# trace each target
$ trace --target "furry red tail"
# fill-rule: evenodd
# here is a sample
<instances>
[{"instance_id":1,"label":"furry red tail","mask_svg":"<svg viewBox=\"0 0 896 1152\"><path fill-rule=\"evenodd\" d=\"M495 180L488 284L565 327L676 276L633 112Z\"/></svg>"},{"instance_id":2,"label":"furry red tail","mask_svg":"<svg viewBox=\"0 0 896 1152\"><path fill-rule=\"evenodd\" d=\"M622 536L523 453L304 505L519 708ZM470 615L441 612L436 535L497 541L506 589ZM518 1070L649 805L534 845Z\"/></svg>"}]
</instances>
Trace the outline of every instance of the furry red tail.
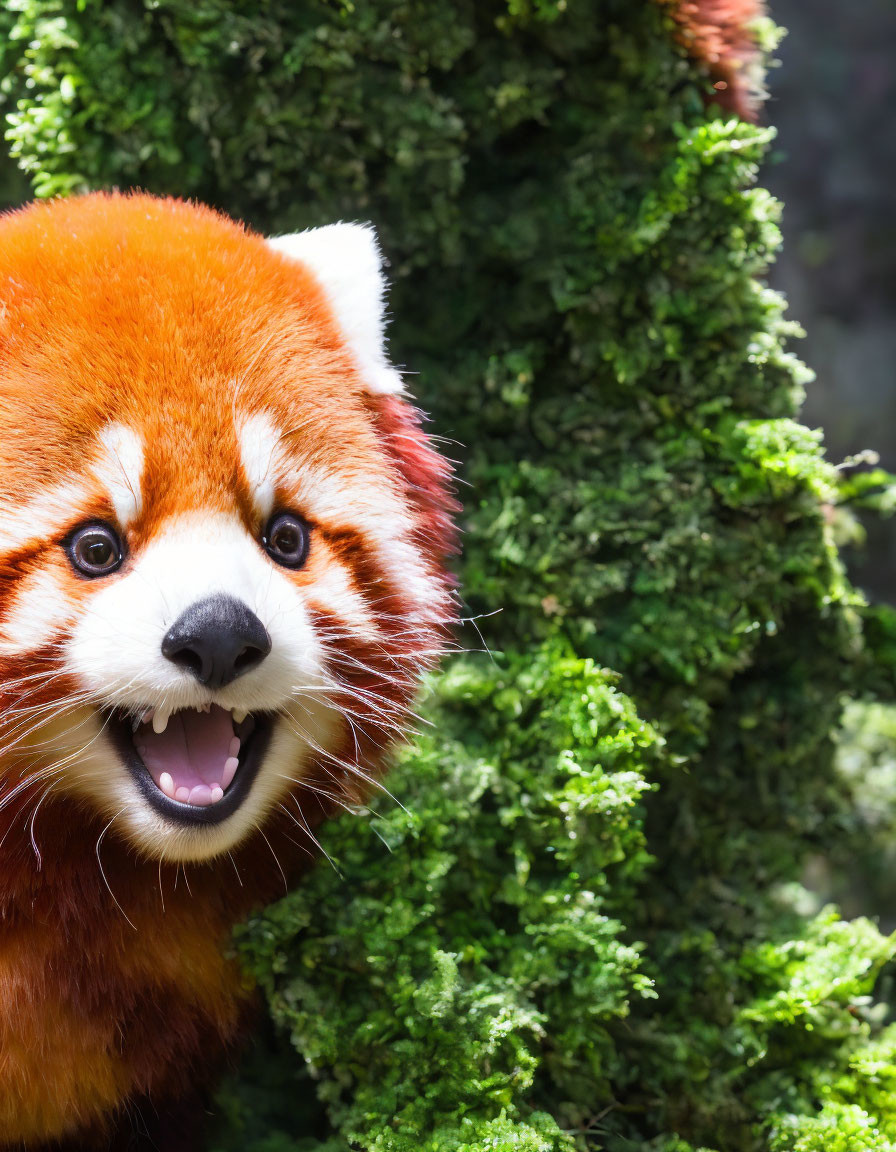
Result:
<instances>
[{"instance_id":1,"label":"furry red tail","mask_svg":"<svg viewBox=\"0 0 896 1152\"><path fill-rule=\"evenodd\" d=\"M764 13L763 0L678 0L674 5L673 16L679 26L679 39L693 57L707 65L715 86L717 102L745 120L755 119L760 97L760 85L757 77L758 55L753 26Z\"/></svg>"}]
</instances>

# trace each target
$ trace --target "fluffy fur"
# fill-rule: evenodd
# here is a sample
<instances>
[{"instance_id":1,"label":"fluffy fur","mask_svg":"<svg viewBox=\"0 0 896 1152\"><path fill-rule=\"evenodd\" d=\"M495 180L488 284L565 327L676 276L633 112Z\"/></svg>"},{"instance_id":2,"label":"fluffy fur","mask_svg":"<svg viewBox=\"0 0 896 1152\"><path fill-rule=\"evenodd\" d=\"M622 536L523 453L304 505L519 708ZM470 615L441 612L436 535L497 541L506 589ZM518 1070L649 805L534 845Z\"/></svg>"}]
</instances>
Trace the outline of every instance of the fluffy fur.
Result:
<instances>
[{"instance_id":1,"label":"fluffy fur","mask_svg":"<svg viewBox=\"0 0 896 1152\"><path fill-rule=\"evenodd\" d=\"M115 1127L140 1114L156 1116L203 1084L241 1028L249 994L226 951L232 924L291 884L314 853L314 828L335 808L363 795L389 744L402 732L418 678L442 649L454 608L443 561L453 547L448 465L432 450L383 347L383 285L376 239L369 229L344 224L271 243L205 208L143 196L96 195L29 207L0 221L0 915L0 1145L30 1148L71 1137L106 1148ZM222 822L199 827L170 823L141 795L109 736L108 716L210 705L276 714L270 745L244 802ZM181 611L209 594L237 597L263 621L273 647L262 664L215 692L160 655L161 637ZM97 519L116 527L127 546L121 569L93 580L75 572L64 547L74 528ZM309 558L298 570L277 566L261 545L265 522L278 508L298 512L311 528Z\"/></svg>"},{"instance_id":2,"label":"fluffy fur","mask_svg":"<svg viewBox=\"0 0 896 1152\"><path fill-rule=\"evenodd\" d=\"M761 67L756 46L753 27L765 10L764 0L672 0L674 17L679 27L679 38L691 55L706 65L714 82L716 102L745 120L754 120L762 93Z\"/></svg>"}]
</instances>

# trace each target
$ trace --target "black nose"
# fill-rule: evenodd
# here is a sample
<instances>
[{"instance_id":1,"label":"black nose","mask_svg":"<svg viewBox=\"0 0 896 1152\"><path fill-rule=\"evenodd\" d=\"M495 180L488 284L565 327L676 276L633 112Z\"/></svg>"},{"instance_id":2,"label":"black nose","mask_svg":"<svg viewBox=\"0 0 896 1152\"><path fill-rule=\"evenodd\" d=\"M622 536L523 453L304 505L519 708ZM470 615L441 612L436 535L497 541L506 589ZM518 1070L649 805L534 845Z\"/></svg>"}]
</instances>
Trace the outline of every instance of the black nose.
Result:
<instances>
[{"instance_id":1,"label":"black nose","mask_svg":"<svg viewBox=\"0 0 896 1152\"><path fill-rule=\"evenodd\" d=\"M267 656L271 649L270 637L258 617L243 603L231 597L219 595L197 602L184 611L167 632L161 644L162 654L174 663L190 672L204 685L212 689L219 689L255 667Z\"/></svg>"}]
</instances>

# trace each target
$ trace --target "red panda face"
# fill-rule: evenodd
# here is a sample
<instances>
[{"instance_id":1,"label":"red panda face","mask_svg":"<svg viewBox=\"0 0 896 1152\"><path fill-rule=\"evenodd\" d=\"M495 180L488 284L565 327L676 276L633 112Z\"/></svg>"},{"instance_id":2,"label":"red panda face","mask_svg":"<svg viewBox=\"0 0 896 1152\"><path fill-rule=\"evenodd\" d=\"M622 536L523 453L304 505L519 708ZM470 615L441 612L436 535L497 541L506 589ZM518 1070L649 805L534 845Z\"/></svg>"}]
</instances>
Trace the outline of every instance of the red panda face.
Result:
<instances>
[{"instance_id":1,"label":"red panda face","mask_svg":"<svg viewBox=\"0 0 896 1152\"><path fill-rule=\"evenodd\" d=\"M372 231L358 225L339 225L268 242L204 208L142 196L97 196L29 207L0 221L0 802L85 806L142 854L175 861L202 860L226 852L266 823L310 771L329 778L336 796L350 797L401 729L420 673L433 663L453 613L442 562L451 542L446 466L429 447L384 355L381 264Z\"/></svg>"}]
</instances>

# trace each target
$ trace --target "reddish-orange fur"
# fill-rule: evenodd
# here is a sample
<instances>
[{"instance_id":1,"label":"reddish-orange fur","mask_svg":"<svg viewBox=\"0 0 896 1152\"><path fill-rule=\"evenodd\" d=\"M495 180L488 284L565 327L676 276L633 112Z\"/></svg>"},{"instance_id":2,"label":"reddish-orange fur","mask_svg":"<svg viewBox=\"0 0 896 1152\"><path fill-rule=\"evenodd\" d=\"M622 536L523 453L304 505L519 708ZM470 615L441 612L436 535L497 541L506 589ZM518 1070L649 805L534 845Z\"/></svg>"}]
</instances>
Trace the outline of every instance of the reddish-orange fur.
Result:
<instances>
[{"instance_id":1,"label":"reddish-orange fur","mask_svg":"<svg viewBox=\"0 0 896 1152\"><path fill-rule=\"evenodd\" d=\"M716 91L715 101L745 120L754 120L757 106L757 95L751 83L750 70L756 59L757 51L751 27L764 12L763 0L676 0L673 15L679 26L680 40L694 58L708 66Z\"/></svg>"},{"instance_id":2,"label":"reddish-orange fur","mask_svg":"<svg viewBox=\"0 0 896 1152\"><path fill-rule=\"evenodd\" d=\"M231 510L256 531L252 499L240 475L232 425L218 418L222 394L240 380L239 402L250 410L263 405L323 464L338 456L362 483L370 469L391 469L400 480L434 584L444 588L443 560L453 545L447 467L430 447L414 411L400 398L367 395L326 300L311 274L272 253L258 236L204 208L141 196L93 196L27 208L0 221L0 501L23 501L71 477L101 424L113 418L140 427L147 447L142 513L129 530L130 547L137 552L167 518L194 509ZM0 809L0 1141L34 1144L75 1132L102 1133L128 1102L149 1096L157 1107L206 1079L242 1027L250 991L227 950L231 927L253 907L279 895L297 877L313 855L311 837L281 811L225 858L182 866L158 863L137 853L85 799L58 790L45 795L35 783ZM389 681L390 657L439 644L439 628L410 640L402 623L403 591L358 531L335 522L311 526L321 543L296 579L312 592L321 565L338 556L359 586L374 590L388 644L345 643L368 671L356 674L406 708L412 688ZM72 524L47 524L46 539L0 559L0 624L19 581L37 570L52 570L64 584L73 617L92 587L72 574L58 541L85 516L111 517L108 499L98 488L92 506L72 509ZM58 649L49 645L24 657L0 658L0 798L30 770L22 755L4 758L4 713L21 701L21 692L2 685L43 672L28 698L29 706L58 698L73 687L58 675ZM313 830L333 806L314 789L323 779L334 790L334 768L320 765L290 795L295 817ZM356 722L365 768L376 770L388 737L373 714Z\"/></svg>"}]
</instances>

